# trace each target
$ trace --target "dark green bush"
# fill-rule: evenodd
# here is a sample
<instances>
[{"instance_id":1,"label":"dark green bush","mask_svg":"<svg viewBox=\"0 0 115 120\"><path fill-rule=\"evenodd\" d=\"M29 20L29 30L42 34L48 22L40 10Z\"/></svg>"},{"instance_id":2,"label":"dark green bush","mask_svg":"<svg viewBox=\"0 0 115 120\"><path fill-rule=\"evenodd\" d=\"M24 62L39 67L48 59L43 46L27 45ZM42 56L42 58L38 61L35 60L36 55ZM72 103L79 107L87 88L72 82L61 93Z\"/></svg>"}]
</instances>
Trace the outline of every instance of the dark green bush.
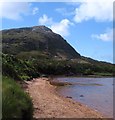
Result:
<instances>
[{"instance_id":1,"label":"dark green bush","mask_svg":"<svg viewBox=\"0 0 115 120\"><path fill-rule=\"evenodd\" d=\"M37 73L37 71L30 61L26 61L18 59L13 56L7 55L8 54L3 54L2 57L2 69L3 75L8 76L16 80L29 80L33 78L39 77L40 75L38 71Z\"/></svg>"}]
</instances>

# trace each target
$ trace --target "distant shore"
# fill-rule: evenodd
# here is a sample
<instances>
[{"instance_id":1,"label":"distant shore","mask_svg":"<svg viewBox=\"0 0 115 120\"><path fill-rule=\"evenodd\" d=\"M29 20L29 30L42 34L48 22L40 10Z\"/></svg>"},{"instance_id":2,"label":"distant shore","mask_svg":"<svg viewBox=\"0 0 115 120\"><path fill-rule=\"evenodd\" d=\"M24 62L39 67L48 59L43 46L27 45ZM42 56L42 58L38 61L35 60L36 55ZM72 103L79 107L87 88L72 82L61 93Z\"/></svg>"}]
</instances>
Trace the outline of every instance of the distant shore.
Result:
<instances>
[{"instance_id":1,"label":"distant shore","mask_svg":"<svg viewBox=\"0 0 115 120\"><path fill-rule=\"evenodd\" d=\"M95 75L69 75L71 76L67 75L50 75L48 76L55 79L56 78L62 77L60 78L65 77L63 78L68 77L72 77L83 78L81 77L90 78L111 78L115 77L115 76L110 75L112 76L107 76Z\"/></svg>"},{"instance_id":2,"label":"distant shore","mask_svg":"<svg viewBox=\"0 0 115 120\"><path fill-rule=\"evenodd\" d=\"M32 99L34 110L34 118L100 118L100 119L105 117L100 113L78 102L73 101L70 97L66 98L62 96L59 95L56 90L56 86L51 85L48 79L49 78L38 78L36 79L31 80L33 81L28 81L26 82L27 86L26 91L30 96Z\"/></svg>"}]
</instances>

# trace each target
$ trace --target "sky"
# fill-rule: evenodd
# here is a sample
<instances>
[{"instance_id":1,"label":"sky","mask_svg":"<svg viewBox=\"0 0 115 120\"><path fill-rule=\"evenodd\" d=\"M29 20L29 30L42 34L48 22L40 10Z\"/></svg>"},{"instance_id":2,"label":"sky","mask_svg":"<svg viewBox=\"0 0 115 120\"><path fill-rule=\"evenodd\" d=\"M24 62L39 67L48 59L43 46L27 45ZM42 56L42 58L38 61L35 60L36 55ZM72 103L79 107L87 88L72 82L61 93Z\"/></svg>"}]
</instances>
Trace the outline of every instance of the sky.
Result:
<instances>
[{"instance_id":1,"label":"sky","mask_svg":"<svg viewBox=\"0 0 115 120\"><path fill-rule=\"evenodd\" d=\"M0 17L2 21L2 26L0 26L0 30L13 28L28 27L42 25L44 25L52 29L52 31L59 34L66 39L69 44L78 52L83 56L89 57L100 61L104 61L113 63L113 4L112 0L109 0L109 2L102 0L91 0L94 2L90 2L87 0L82 0L82 2L67 1L65 2L35 2L30 1L30 2L26 0L25 2L10 2L6 1L0 3L0 8L2 8L0 12Z\"/></svg>"}]
</instances>

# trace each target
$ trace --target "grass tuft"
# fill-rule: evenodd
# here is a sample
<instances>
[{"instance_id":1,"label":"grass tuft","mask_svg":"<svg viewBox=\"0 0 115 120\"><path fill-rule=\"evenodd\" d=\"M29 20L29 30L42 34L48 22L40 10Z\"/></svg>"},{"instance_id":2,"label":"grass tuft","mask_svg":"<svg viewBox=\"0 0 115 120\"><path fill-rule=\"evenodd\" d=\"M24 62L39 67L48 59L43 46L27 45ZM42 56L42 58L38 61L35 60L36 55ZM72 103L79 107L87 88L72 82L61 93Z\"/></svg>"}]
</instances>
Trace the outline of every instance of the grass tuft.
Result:
<instances>
[{"instance_id":1,"label":"grass tuft","mask_svg":"<svg viewBox=\"0 0 115 120\"><path fill-rule=\"evenodd\" d=\"M20 85L19 85L12 79L7 77L3 77L3 85L2 89L3 87L2 94L2 114L3 120L10 119L19 118L17 119L31 120L32 118L33 111L32 104L30 97L22 90Z\"/></svg>"}]
</instances>

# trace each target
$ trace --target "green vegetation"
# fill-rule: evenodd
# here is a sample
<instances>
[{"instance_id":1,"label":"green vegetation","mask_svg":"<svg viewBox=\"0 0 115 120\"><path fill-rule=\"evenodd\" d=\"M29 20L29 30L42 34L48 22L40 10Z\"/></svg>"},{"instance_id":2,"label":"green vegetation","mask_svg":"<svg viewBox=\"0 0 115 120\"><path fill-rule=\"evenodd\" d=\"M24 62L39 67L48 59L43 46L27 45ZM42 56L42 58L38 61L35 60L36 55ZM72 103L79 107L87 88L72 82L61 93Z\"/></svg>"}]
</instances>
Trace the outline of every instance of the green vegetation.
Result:
<instances>
[{"instance_id":1,"label":"green vegetation","mask_svg":"<svg viewBox=\"0 0 115 120\"><path fill-rule=\"evenodd\" d=\"M100 62L97 63L99 64L93 63L78 63L78 61L65 60L61 60L43 59L32 59L24 60L16 58L15 56L3 54L3 62L2 60L3 66L3 75L11 77L16 80L30 80L30 79L38 77L44 75L42 74L49 75L61 75L74 76L91 75L108 76L112 76L115 71L115 69L114 65Z\"/></svg>"},{"instance_id":2,"label":"green vegetation","mask_svg":"<svg viewBox=\"0 0 115 120\"><path fill-rule=\"evenodd\" d=\"M29 80L33 78L39 77L39 72L37 72L37 71L33 66L31 61L26 61L15 58L16 57L12 55L2 54L2 69L3 75L8 76L16 80Z\"/></svg>"},{"instance_id":3,"label":"green vegetation","mask_svg":"<svg viewBox=\"0 0 115 120\"><path fill-rule=\"evenodd\" d=\"M3 30L2 33L2 43L3 53L8 54L19 56L22 60L22 57L26 58L30 58L30 56L34 57L35 58L40 58L41 56L47 58L45 57L51 58L66 59L75 58L75 57L79 58L80 56L80 54L75 51L73 47L72 47L59 35L54 33L48 28L44 26L38 26L34 27L22 28L17 29Z\"/></svg>"},{"instance_id":4,"label":"green vegetation","mask_svg":"<svg viewBox=\"0 0 115 120\"><path fill-rule=\"evenodd\" d=\"M115 66L112 64L95 60L81 56L78 52L75 51L73 47L68 44L66 40L65 40L59 35L52 32L52 30L44 26L33 26L35 27L22 28L6 30L3 30L2 33L3 41L2 39L3 47L3 74L11 77L15 79L16 80L29 80L33 78L38 77L43 74L50 75L68 75L66 76L75 75L80 75L78 76L87 75L112 75L115 71Z\"/></svg>"},{"instance_id":5,"label":"green vegetation","mask_svg":"<svg viewBox=\"0 0 115 120\"><path fill-rule=\"evenodd\" d=\"M114 76L114 74L109 72L107 73L108 72L104 73L103 72L101 73L97 73L99 72L95 73L94 74L94 75L101 76L109 76L107 77L112 76ZM115 70L113 70L114 72L115 74Z\"/></svg>"},{"instance_id":6,"label":"green vegetation","mask_svg":"<svg viewBox=\"0 0 115 120\"><path fill-rule=\"evenodd\" d=\"M17 118L21 120L23 119L24 120L31 120L32 118L32 112L33 114L32 110L33 112L32 103L30 97L25 93L24 92L18 84L16 84L16 82L12 79L7 77L3 77L3 83L2 81L3 86L2 93L3 94L2 97L2 111L3 109L2 114L3 120L7 120Z\"/></svg>"}]
</instances>

